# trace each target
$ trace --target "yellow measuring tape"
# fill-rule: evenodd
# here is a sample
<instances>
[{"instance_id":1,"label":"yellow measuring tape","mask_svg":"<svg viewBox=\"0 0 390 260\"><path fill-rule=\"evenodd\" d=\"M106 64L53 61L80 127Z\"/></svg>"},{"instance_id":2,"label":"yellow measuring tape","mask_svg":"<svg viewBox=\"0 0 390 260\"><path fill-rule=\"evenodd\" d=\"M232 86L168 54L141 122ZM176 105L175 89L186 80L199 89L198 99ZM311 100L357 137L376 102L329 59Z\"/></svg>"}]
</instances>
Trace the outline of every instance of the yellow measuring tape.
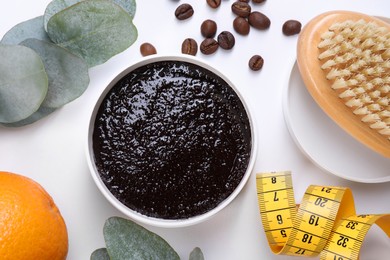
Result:
<instances>
[{"instance_id":1,"label":"yellow measuring tape","mask_svg":"<svg viewBox=\"0 0 390 260\"><path fill-rule=\"evenodd\" d=\"M307 189L300 205L295 205L291 173L288 171L257 174L256 179L258 202L263 225L270 248L276 254L312 257L320 255L320 259L335 260L354 260L359 258L359 252L364 238L371 226L376 223L390 238L390 214L366 215L356 215L352 193L349 188L310 185Z\"/></svg>"}]
</instances>

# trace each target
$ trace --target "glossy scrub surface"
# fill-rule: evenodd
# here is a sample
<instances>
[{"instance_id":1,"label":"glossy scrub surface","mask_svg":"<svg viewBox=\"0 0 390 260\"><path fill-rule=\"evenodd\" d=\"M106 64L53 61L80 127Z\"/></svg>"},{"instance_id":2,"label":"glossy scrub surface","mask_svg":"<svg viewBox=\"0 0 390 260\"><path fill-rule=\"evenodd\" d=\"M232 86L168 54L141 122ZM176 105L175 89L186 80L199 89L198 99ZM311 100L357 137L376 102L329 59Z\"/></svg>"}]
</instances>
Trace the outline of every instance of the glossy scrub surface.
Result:
<instances>
[{"instance_id":1,"label":"glossy scrub surface","mask_svg":"<svg viewBox=\"0 0 390 260\"><path fill-rule=\"evenodd\" d=\"M142 66L129 73L117 82L104 98L97 113L93 133L93 148L97 169L103 181L112 194L126 206L142 214L153 217L168 219L184 219L204 213L214 208L231 194L240 182L248 166L251 150L251 132L249 119L243 105L237 95L225 81L210 71L191 63L175 61L161 61Z\"/></svg>"}]
</instances>

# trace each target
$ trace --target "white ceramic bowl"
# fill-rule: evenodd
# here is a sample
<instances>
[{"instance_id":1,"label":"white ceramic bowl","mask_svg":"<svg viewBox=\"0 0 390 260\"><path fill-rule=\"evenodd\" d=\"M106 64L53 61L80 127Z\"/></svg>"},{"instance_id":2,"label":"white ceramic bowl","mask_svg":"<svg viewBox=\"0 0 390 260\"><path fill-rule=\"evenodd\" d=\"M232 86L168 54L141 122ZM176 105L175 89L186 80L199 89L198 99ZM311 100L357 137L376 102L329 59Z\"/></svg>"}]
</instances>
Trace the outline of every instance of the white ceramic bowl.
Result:
<instances>
[{"instance_id":1,"label":"white ceramic bowl","mask_svg":"<svg viewBox=\"0 0 390 260\"><path fill-rule=\"evenodd\" d=\"M180 227L192 225L203 221L210 218L229 204L240 192L246 183L252 171L256 157L257 145L255 135L255 123L247 104L238 91L232 82L221 73L207 64L189 55L161 56L154 55L143 59L127 68L111 81L102 93L96 103L91 116L88 129L88 136L87 159L91 174L95 182L99 189L110 203L125 215L132 219L141 223L161 227ZM92 138L94 127L96 114L104 98L111 88L122 78L130 72L142 66L159 61L181 61L191 63L202 67L212 72L220 77L227 82L236 93L244 106L249 119L252 139L251 142L251 153L248 166L244 175L239 184L233 192L215 208L203 214L184 219L165 219L150 217L139 213L129 208L120 202L109 190L101 179L95 164L92 142Z\"/></svg>"}]
</instances>

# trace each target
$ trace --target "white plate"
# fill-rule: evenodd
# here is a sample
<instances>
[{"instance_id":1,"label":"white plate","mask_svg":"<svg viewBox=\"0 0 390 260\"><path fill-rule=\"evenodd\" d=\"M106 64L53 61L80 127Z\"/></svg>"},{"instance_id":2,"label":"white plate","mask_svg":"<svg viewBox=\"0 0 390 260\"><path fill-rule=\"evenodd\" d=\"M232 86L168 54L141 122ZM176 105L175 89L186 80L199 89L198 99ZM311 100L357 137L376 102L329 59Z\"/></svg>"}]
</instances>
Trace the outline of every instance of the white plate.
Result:
<instances>
[{"instance_id":1,"label":"white plate","mask_svg":"<svg viewBox=\"0 0 390 260\"><path fill-rule=\"evenodd\" d=\"M316 103L307 90L303 82L296 61L294 64L283 95L283 110L286 123L292 137L303 153L317 165L326 171L342 178L358 182L371 183L390 182L390 160L371 150L350 136L327 116Z\"/></svg>"}]
</instances>

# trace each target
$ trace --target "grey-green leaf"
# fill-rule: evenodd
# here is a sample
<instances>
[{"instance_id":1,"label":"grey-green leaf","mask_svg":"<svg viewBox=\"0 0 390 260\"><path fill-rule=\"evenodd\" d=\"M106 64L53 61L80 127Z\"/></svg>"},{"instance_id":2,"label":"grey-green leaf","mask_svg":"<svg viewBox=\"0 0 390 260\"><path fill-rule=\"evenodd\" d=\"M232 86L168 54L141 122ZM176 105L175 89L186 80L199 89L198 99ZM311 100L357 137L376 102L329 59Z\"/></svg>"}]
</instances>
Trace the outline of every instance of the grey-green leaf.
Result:
<instances>
[{"instance_id":1,"label":"grey-green leaf","mask_svg":"<svg viewBox=\"0 0 390 260\"><path fill-rule=\"evenodd\" d=\"M44 68L44 64L38 54L29 48L17 45L0 45L0 123L10 123L19 121L28 117L38 110L44 99L47 93L48 87L48 79Z\"/></svg>"},{"instance_id":2,"label":"grey-green leaf","mask_svg":"<svg viewBox=\"0 0 390 260\"><path fill-rule=\"evenodd\" d=\"M103 229L104 237L109 255L112 260L130 259L135 260L155 259L180 260L179 256L171 246L162 238L156 234L129 220L118 217L111 217L106 221Z\"/></svg>"},{"instance_id":3,"label":"grey-green leaf","mask_svg":"<svg viewBox=\"0 0 390 260\"><path fill-rule=\"evenodd\" d=\"M138 34L136 28L132 22L132 17L122 8L110 1L104 0L84 0L52 16L49 21L47 30L50 38L56 43L77 55L85 59L87 63L90 67L104 63L113 56L125 50L133 44L137 38Z\"/></svg>"},{"instance_id":4,"label":"grey-green leaf","mask_svg":"<svg viewBox=\"0 0 390 260\"><path fill-rule=\"evenodd\" d=\"M3 37L0 43L3 44L16 45L29 38L34 38L50 42L51 41L45 30L43 26L43 15L35 18L25 21L16 25L7 32Z\"/></svg>"},{"instance_id":5,"label":"grey-green leaf","mask_svg":"<svg viewBox=\"0 0 390 260\"><path fill-rule=\"evenodd\" d=\"M44 17L44 27L46 31L47 29L47 24L51 17L57 13L83 0L54 0L48 4L45 10ZM134 18L136 10L136 4L135 0L111 0L115 3L120 6L133 18Z\"/></svg>"},{"instance_id":6,"label":"grey-green leaf","mask_svg":"<svg viewBox=\"0 0 390 260\"><path fill-rule=\"evenodd\" d=\"M50 114L56 110L55 108L49 108L41 106L38 110L31 115L25 119L21 120L17 122L11 123L3 123L1 124L7 127L20 127L28 125L33 123L45 117Z\"/></svg>"},{"instance_id":7,"label":"grey-green leaf","mask_svg":"<svg viewBox=\"0 0 390 260\"><path fill-rule=\"evenodd\" d=\"M204 256L203 253L199 247L195 247L190 254L189 259L190 260L204 260Z\"/></svg>"},{"instance_id":8,"label":"grey-green leaf","mask_svg":"<svg viewBox=\"0 0 390 260\"><path fill-rule=\"evenodd\" d=\"M106 248L102 248L95 250L91 255L90 260L110 260L110 257L109 256Z\"/></svg>"},{"instance_id":9,"label":"grey-green leaf","mask_svg":"<svg viewBox=\"0 0 390 260\"><path fill-rule=\"evenodd\" d=\"M84 60L73 54L67 50L54 44L35 39L27 39L20 44L32 49L39 54L44 64L46 72L48 76L48 91L45 99L41 105L48 108L58 108L68 103L82 95L89 85L89 80L88 67Z\"/></svg>"},{"instance_id":10,"label":"grey-green leaf","mask_svg":"<svg viewBox=\"0 0 390 260\"><path fill-rule=\"evenodd\" d=\"M46 29L47 31L47 24L51 17L57 13L83 0L52 0L47 6L45 10L43 21L45 31Z\"/></svg>"},{"instance_id":11,"label":"grey-green leaf","mask_svg":"<svg viewBox=\"0 0 390 260\"><path fill-rule=\"evenodd\" d=\"M133 18L134 18L136 11L136 1L134 0L111 0L115 3L120 6Z\"/></svg>"}]
</instances>

